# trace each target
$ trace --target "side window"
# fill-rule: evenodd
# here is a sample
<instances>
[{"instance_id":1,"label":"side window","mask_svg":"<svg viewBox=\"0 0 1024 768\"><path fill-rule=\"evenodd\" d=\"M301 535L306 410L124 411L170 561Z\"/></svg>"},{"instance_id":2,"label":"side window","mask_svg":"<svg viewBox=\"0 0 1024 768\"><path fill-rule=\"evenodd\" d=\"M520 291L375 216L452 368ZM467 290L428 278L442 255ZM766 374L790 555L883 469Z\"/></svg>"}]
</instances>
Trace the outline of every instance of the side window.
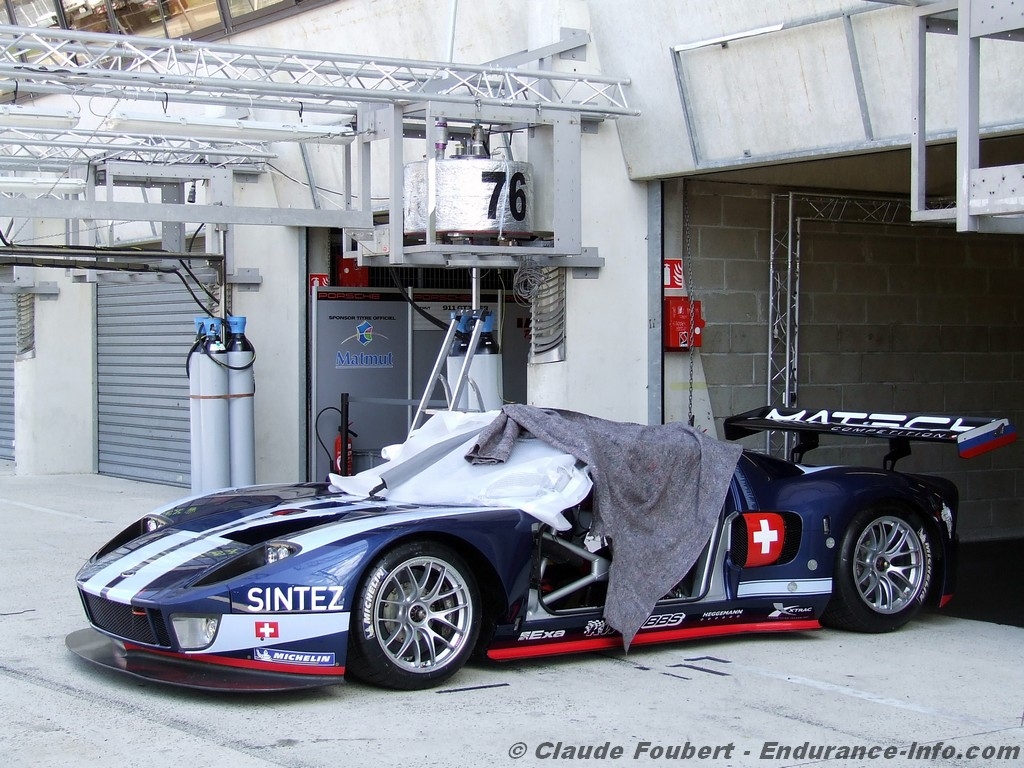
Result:
<instances>
[{"instance_id":1,"label":"side window","mask_svg":"<svg viewBox=\"0 0 1024 768\"><path fill-rule=\"evenodd\" d=\"M260 18L280 11L298 7L300 0L5 0L0 0L0 22L29 27L60 27L63 22L71 29L93 32L114 33L152 37L182 38L215 35L228 29L226 13L232 22L260 23ZM308 5L316 5L329 0L308 0ZM63 21L58 10L58 5L63 12Z\"/></svg>"},{"instance_id":2,"label":"side window","mask_svg":"<svg viewBox=\"0 0 1024 768\"><path fill-rule=\"evenodd\" d=\"M53 3L49 0L12 0L15 16L14 23L19 26L38 27L59 27L59 21Z\"/></svg>"},{"instance_id":3,"label":"side window","mask_svg":"<svg viewBox=\"0 0 1024 768\"><path fill-rule=\"evenodd\" d=\"M188 37L201 30L223 26L216 0L112 0L118 31L125 34L155 37Z\"/></svg>"},{"instance_id":4,"label":"side window","mask_svg":"<svg viewBox=\"0 0 1024 768\"><path fill-rule=\"evenodd\" d=\"M228 5L232 18L237 19L255 13L270 9L293 5L295 0L228 0Z\"/></svg>"},{"instance_id":5,"label":"side window","mask_svg":"<svg viewBox=\"0 0 1024 768\"><path fill-rule=\"evenodd\" d=\"M110 32L109 16L105 0L62 0L65 17L70 28L94 32Z\"/></svg>"}]
</instances>

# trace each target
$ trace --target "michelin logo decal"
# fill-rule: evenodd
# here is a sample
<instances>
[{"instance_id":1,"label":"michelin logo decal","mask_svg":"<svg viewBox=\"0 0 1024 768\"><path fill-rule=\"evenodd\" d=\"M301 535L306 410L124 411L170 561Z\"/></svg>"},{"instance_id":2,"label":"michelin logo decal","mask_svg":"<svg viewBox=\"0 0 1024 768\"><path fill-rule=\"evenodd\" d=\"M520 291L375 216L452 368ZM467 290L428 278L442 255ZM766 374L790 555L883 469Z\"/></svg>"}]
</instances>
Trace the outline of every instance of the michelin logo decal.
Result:
<instances>
[{"instance_id":1,"label":"michelin logo decal","mask_svg":"<svg viewBox=\"0 0 1024 768\"><path fill-rule=\"evenodd\" d=\"M313 666L335 666L335 653L317 653L255 648L254 653L254 660L267 663L290 664Z\"/></svg>"}]
</instances>

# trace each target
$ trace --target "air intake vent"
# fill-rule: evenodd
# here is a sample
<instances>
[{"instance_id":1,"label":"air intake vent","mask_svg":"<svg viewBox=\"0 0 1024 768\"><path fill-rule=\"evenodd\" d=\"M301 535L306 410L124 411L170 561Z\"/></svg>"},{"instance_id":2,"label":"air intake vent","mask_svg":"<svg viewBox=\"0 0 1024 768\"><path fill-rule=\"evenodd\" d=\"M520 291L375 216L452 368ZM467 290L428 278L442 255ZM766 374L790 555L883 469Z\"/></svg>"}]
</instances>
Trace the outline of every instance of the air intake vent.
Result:
<instances>
[{"instance_id":1,"label":"air intake vent","mask_svg":"<svg viewBox=\"0 0 1024 768\"><path fill-rule=\"evenodd\" d=\"M142 644L169 647L170 642L161 612L157 610L142 609L83 592L82 597L91 622L94 626L120 638Z\"/></svg>"},{"instance_id":2,"label":"air intake vent","mask_svg":"<svg viewBox=\"0 0 1024 768\"><path fill-rule=\"evenodd\" d=\"M531 362L538 363L561 361L565 359L564 343L565 339L566 297L565 269L557 267L537 267L535 279L539 282L532 297L531 310Z\"/></svg>"}]
</instances>

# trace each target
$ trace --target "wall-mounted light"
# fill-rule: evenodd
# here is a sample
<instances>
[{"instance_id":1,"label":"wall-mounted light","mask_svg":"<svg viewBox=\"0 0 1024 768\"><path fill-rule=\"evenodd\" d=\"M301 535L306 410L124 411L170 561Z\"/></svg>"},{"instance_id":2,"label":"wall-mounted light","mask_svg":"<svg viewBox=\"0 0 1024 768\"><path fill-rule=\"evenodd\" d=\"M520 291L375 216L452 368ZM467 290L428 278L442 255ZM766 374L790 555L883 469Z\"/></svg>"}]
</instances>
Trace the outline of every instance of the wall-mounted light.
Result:
<instances>
[{"instance_id":1,"label":"wall-mounted light","mask_svg":"<svg viewBox=\"0 0 1024 768\"><path fill-rule=\"evenodd\" d=\"M155 114L132 114L115 112L104 121L101 127L104 130L134 134L231 140L255 142L286 141L316 141L328 143L347 143L353 141L354 133L349 125L328 125L290 124L238 119L175 116Z\"/></svg>"},{"instance_id":2,"label":"wall-mounted light","mask_svg":"<svg viewBox=\"0 0 1024 768\"><path fill-rule=\"evenodd\" d=\"M51 194L81 194L85 192L88 183L84 179L55 177L1 176L0 177L0 193Z\"/></svg>"},{"instance_id":3,"label":"wall-mounted light","mask_svg":"<svg viewBox=\"0 0 1024 768\"><path fill-rule=\"evenodd\" d=\"M71 128L77 125L80 116L71 110L36 108L13 104L0 105L0 128L48 128L52 129Z\"/></svg>"}]
</instances>

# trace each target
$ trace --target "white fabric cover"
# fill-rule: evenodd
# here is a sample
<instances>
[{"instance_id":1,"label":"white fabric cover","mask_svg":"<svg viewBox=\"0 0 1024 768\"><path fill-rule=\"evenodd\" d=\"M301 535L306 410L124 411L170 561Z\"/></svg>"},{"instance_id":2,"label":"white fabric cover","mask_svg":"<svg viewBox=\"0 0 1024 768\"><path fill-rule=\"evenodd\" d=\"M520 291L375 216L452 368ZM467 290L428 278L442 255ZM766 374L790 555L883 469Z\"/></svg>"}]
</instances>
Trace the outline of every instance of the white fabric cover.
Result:
<instances>
[{"instance_id":1,"label":"white fabric cover","mask_svg":"<svg viewBox=\"0 0 1024 768\"><path fill-rule=\"evenodd\" d=\"M494 421L500 412L467 413L443 411L433 416L421 427L413 432L405 443L386 447L381 454L387 461L381 465L349 477L330 474L331 488L360 497L367 496L381 485L381 476L440 442L463 435L466 439L410 478L393 487L377 490L376 494L394 502L433 504L457 504L517 508L557 530L566 530L571 526L560 512L584 500L593 486L588 471L571 455L529 436L517 440L507 463L475 466L464 457L475 446L478 433Z\"/></svg>"}]
</instances>

